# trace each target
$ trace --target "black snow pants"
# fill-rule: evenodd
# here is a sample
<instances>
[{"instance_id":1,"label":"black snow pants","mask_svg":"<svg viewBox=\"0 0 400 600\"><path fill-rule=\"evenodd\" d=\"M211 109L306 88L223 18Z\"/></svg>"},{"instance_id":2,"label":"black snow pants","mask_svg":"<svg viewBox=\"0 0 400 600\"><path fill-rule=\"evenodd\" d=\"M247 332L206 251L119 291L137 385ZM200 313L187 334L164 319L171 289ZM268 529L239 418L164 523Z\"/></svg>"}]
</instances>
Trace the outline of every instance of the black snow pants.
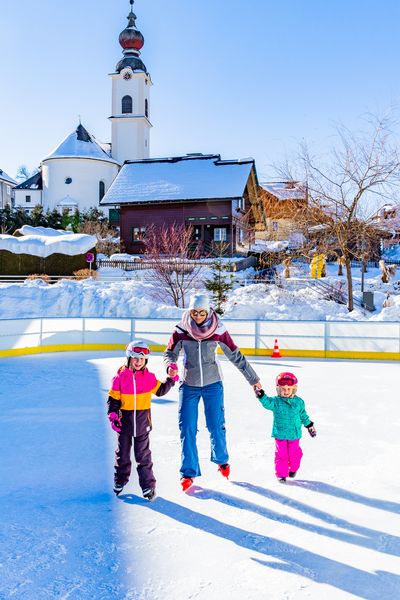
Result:
<instances>
[{"instance_id":1,"label":"black snow pants","mask_svg":"<svg viewBox=\"0 0 400 600\"><path fill-rule=\"evenodd\" d=\"M121 431L118 435L118 445L115 455L116 457L114 475L114 480L115 484L126 485L129 480L132 466L131 457L132 441L133 443L134 454L139 481L141 489L155 488L156 481L153 472L153 465L149 439L151 427L149 417L142 414L149 411L137 411L136 415L131 411L122 411L122 426ZM133 426L133 419L136 419L135 428Z\"/></svg>"}]
</instances>

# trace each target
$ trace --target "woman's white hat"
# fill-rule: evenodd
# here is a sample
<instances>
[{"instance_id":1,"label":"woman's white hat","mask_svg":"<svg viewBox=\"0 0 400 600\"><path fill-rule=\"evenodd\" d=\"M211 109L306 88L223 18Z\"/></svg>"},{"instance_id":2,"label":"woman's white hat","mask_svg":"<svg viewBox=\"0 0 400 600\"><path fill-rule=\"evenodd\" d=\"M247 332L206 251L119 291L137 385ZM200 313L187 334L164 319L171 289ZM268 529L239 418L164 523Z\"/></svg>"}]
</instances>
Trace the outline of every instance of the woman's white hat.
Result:
<instances>
[{"instance_id":1,"label":"woman's white hat","mask_svg":"<svg viewBox=\"0 0 400 600\"><path fill-rule=\"evenodd\" d=\"M189 306L189 310L206 310L208 314L210 308L210 302L209 298L206 294L198 293L196 294L195 294L190 297Z\"/></svg>"}]
</instances>

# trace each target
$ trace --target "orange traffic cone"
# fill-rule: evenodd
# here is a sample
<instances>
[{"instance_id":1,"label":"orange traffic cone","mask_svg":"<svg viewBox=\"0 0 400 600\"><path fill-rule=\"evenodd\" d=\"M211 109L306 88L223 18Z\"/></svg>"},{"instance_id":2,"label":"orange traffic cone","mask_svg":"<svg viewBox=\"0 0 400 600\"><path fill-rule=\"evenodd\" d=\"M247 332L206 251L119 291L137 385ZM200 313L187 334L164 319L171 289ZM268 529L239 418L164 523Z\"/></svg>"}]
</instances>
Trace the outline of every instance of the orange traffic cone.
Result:
<instances>
[{"instance_id":1,"label":"orange traffic cone","mask_svg":"<svg viewBox=\"0 0 400 600\"><path fill-rule=\"evenodd\" d=\"M279 348L277 339L275 339L273 351L272 356L272 358L280 358L283 356L281 356Z\"/></svg>"}]
</instances>

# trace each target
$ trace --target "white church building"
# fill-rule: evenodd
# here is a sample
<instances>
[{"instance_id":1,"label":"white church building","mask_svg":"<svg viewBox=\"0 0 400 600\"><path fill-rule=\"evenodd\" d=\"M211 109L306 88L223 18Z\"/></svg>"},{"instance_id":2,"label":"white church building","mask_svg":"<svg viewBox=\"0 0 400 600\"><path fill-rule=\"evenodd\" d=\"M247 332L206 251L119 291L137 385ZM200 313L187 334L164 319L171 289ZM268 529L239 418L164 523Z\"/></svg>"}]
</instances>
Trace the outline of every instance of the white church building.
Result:
<instances>
[{"instance_id":1,"label":"white church building","mask_svg":"<svg viewBox=\"0 0 400 600\"><path fill-rule=\"evenodd\" d=\"M120 33L119 40L123 50L123 57L118 63L114 72L110 74L112 85L111 142L107 144L101 143L80 123L75 130L69 135L47 156L41 161L40 172L14 188L15 207L21 207L30 214L35 205L41 204L45 211L56 209L60 212L67 208L72 214L78 208L81 212L92 207L97 207L114 180L125 161L147 159L150 153L150 88L152 84L150 76L140 57L140 51L144 44L144 37L136 28L136 16L133 11L134 0L130 0L131 8L128 18L128 26Z\"/></svg>"}]
</instances>

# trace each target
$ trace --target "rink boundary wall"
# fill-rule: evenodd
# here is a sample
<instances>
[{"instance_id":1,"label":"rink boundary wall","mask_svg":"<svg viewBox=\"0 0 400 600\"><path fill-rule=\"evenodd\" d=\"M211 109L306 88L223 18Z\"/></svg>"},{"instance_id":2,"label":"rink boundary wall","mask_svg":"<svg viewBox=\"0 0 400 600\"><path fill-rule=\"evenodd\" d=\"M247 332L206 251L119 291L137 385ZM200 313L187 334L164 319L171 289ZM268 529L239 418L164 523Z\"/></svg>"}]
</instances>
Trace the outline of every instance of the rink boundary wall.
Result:
<instances>
[{"instance_id":1,"label":"rink boundary wall","mask_svg":"<svg viewBox=\"0 0 400 600\"><path fill-rule=\"evenodd\" d=\"M282 357L298 357L381 360L400 360L400 322L320 321L287 321L237 320L223 319L235 342L247 356L272 356L275 338L277 339ZM124 350L127 343L135 337L146 340L153 351L160 352L164 350L178 319L152 319L96 318L70 317L72 318L10 319L0 320L0 357L53 352L84 351L107 351Z\"/></svg>"}]
</instances>

